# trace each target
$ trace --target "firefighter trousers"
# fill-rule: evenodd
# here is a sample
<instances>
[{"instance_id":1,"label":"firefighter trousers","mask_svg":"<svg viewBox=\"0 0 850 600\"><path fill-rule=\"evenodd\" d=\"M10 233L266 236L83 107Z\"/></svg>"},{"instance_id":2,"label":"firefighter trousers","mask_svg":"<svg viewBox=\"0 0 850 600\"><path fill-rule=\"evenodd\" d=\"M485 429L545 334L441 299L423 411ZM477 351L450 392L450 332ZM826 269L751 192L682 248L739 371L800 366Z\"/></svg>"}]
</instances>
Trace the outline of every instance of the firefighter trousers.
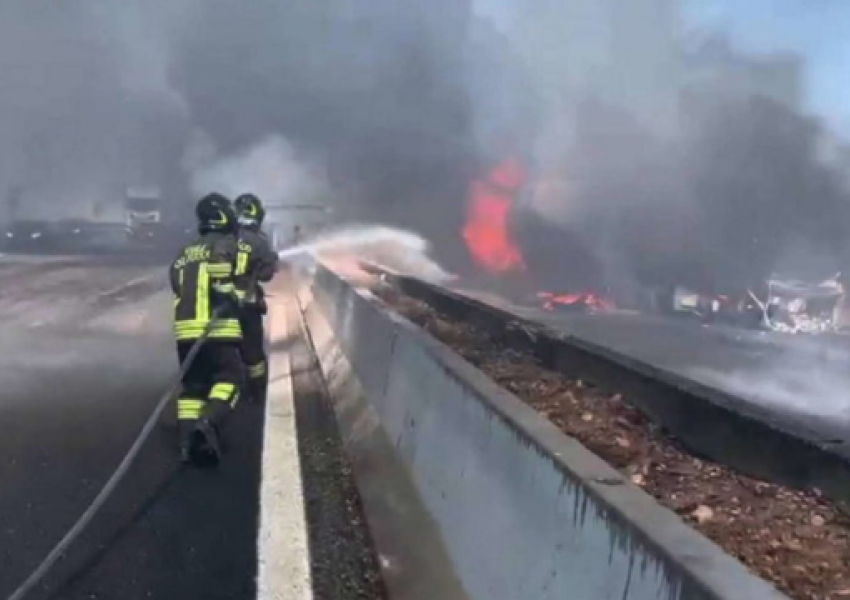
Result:
<instances>
[{"instance_id":1,"label":"firefighter trousers","mask_svg":"<svg viewBox=\"0 0 850 600\"><path fill-rule=\"evenodd\" d=\"M213 339L204 342L194 360L182 378L182 389L177 401L177 415L182 437L186 435L200 418L207 417L217 426L221 426L222 422L238 401L243 383L243 373L238 341L217 341ZM192 341L182 341L176 345L181 366L195 343Z\"/></svg>"},{"instance_id":2,"label":"firefighter trousers","mask_svg":"<svg viewBox=\"0 0 850 600\"><path fill-rule=\"evenodd\" d=\"M241 351L247 375L247 392L255 402L265 402L269 376L267 356L265 346L265 336L262 310L249 308L243 311L240 320L243 336Z\"/></svg>"}]
</instances>

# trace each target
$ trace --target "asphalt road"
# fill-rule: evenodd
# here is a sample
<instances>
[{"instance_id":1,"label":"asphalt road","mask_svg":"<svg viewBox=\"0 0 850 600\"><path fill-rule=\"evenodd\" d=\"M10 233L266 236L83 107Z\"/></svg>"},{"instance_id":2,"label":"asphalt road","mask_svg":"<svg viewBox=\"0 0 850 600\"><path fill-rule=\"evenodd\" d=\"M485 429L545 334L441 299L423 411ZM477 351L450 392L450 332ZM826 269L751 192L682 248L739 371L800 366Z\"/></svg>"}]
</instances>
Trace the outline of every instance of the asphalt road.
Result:
<instances>
[{"instance_id":1,"label":"asphalt road","mask_svg":"<svg viewBox=\"0 0 850 600\"><path fill-rule=\"evenodd\" d=\"M0 257L0 536L0 598L6 598L64 534L91 501L122 458L158 400L176 375L176 359L169 331L170 297L164 292L165 268L78 259ZM102 513L33 597L59 599L243 599L253 597L256 566L256 539L261 417L259 409L242 405L230 425L231 452L218 472L178 469L174 449L174 417L169 410L128 477Z\"/></svg>"}]
</instances>

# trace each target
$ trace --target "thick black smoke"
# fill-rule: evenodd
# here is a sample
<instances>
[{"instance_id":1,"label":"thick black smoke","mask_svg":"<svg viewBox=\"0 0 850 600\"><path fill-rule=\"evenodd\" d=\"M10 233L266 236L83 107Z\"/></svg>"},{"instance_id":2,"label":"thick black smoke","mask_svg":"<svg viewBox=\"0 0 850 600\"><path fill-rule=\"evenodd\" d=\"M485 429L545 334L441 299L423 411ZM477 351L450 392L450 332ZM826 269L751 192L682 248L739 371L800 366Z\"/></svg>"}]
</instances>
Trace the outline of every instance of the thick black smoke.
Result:
<instances>
[{"instance_id":1,"label":"thick black smoke","mask_svg":"<svg viewBox=\"0 0 850 600\"><path fill-rule=\"evenodd\" d=\"M161 178L169 161L179 161L185 132L181 131L181 116L171 100L147 86L146 76L131 68L123 41L116 38L110 26L116 24L99 12L98 3L89 1L52 3L36 0L7 0L0 8L0 126L0 199L12 189L20 190L23 209L46 216L52 213L68 216L84 210L94 197L101 203L119 202L123 187Z\"/></svg>"},{"instance_id":2,"label":"thick black smoke","mask_svg":"<svg viewBox=\"0 0 850 600\"><path fill-rule=\"evenodd\" d=\"M336 191L340 217L382 221L415 229L431 239L442 257L465 257L461 239L466 191L470 180L509 155L524 158L533 184L552 179L564 183L565 194L547 205L536 201L532 184L517 207L515 221L532 271L548 287L598 286L630 288L676 281L718 290L745 286L794 261L802 277L834 266L809 264L822 255L841 263L847 238L847 191L817 153L826 131L799 108L802 73L794 60L748 56L728 48L696 58L685 51L676 1L547 0L515 6L513 24L480 16L488 0L445 0L399 3L392 0L256 0L248 3L154 0L113 3L85 0L56 4L38 0L9 0L0 7L0 129L0 184L64 206L93 193L117 195L122 185L187 179L181 160L193 131L204 131L220 154L240 153L274 135L282 136L300 156L326 170ZM796 247L810 260L793 260Z\"/></svg>"},{"instance_id":3,"label":"thick black smoke","mask_svg":"<svg viewBox=\"0 0 850 600\"><path fill-rule=\"evenodd\" d=\"M822 132L817 121L803 116L773 100L758 96L720 100L705 97L690 112L681 136L662 143L626 112L593 100L581 106L576 146L569 156L569 172L576 185L564 211L578 214L553 227L532 214L521 218L520 231L533 270L536 264L547 285L604 288L624 294L638 287L683 284L708 292L734 293L759 285L773 274L812 279L829 277L841 268L850 234L850 200L836 173L818 159L817 145Z\"/></svg>"},{"instance_id":4,"label":"thick black smoke","mask_svg":"<svg viewBox=\"0 0 850 600\"><path fill-rule=\"evenodd\" d=\"M823 132L815 119L807 118L772 100L762 97L750 97L712 107L703 114L694 116L696 129L688 139L684 154L690 159L685 168L698 211L696 221L702 225L695 233L700 253L697 268L703 283L715 289L742 287L755 284L774 272L805 278L828 277L840 269L850 235L850 197L840 184L839 173L826 166L818 157L818 144ZM812 256L790 255L791 263L783 261L786 252L800 243L810 247ZM827 256L832 260L816 260L816 255Z\"/></svg>"},{"instance_id":5,"label":"thick black smoke","mask_svg":"<svg viewBox=\"0 0 850 600\"><path fill-rule=\"evenodd\" d=\"M515 214L515 228L538 285L554 289L596 288L627 296L642 288L679 283L707 291L735 293L760 284L773 273L802 278L829 277L843 266L850 229L848 188L842 187L840 169L823 161L820 149L832 134L818 119L805 115L800 103L805 65L799 58L783 56L753 57L733 49L728 43L714 41L694 51L683 44L675 2L634 3L627 14L601 2L579 26L573 18L578 6L544 2L539 11L525 11L505 36L521 59L502 60L501 67L517 72L510 78L530 80L537 111L512 122L522 141L518 143L536 180L561 183L560 197L543 199L531 188ZM592 25L605 35L581 36ZM516 97L517 89L503 89L504 94Z\"/></svg>"},{"instance_id":6,"label":"thick black smoke","mask_svg":"<svg viewBox=\"0 0 850 600\"><path fill-rule=\"evenodd\" d=\"M470 7L462 1L399 4L390 0L358 2L299 0L291 2L260 0L249 3L207 3L188 24L174 51L172 81L189 103L195 125L212 136L224 154L254 143L271 133L280 133L304 155L325 165L349 217L376 219L415 228L432 238L438 245L459 243L465 183L469 176L472 153L469 106L463 80L462 63Z\"/></svg>"},{"instance_id":7,"label":"thick black smoke","mask_svg":"<svg viewBox=\"0 0 850 600\"><path fill-rule=\"evenodd\" d=\"M337 189L340 218L374 219L415 228L459 255L465 183L476 167L463 60L471 9L466 1L419 2L403 7L389 0L348 1L260 0L248 3L148 0L113 3L85 0L54 6L40 0L11 0L0 8L0 43L4 94L0 102L3 155L0 183L8 189L24 189L23 204L73 209L74 187L82 198L95 191L119 199L123 185L166 183L189 178L180 161L193 131L204 131L221 157L242 152L272 136L281 136L309 162L323 166Z\"/></svg>"}]
</instances>

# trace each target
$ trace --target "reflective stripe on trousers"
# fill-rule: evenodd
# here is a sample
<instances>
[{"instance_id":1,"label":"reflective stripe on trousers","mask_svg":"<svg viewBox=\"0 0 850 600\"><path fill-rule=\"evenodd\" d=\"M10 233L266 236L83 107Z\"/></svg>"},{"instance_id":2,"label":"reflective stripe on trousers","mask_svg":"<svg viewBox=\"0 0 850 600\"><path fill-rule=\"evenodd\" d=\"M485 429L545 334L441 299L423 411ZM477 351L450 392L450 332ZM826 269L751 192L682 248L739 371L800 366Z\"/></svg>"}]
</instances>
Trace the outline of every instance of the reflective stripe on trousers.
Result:
<instances>
[{"instance_id":1,"label":"reflective stripe on trousers","mask_svg":"<svg viewBox=\"0 0 850 600\"><path fill-rule=\"evenodd\" d=\"M214 385L210 392L208 400L200 399L193 397L180 397L177 401L177 416L178 420L183 421L190 420L194 421L200 419L203 415L209 401L219 401L234 407L238 404L239 393L236 385L228 383L219 383Z\"/></svg>"},{"instance_id":2,"label":"reflective stripe on trousers","mask_svg":"<svg viewBox=\"0 0 850 600\"><path fill-rule=\"evenodd\" d=\"M239 394L238 389L236 385L232 383L216 383L212 388L209 395L209 400L220 401L233 406L237 405Z\"/></svg>"},{"instance_id":3,"label":"reflective stripe on trousers","mask_svg":"<svg viewBox=\"0 0 850 600\"><path fill-rule=\"evenodd\" d=\"M254 365L248 365L248 371L249 377L253 379L264 377L266 373L266 363L267 362L263 361Z\"/></svg>"},{"instance_id":4,"label":"reflective stripe on trousers","mask_svg":"<svg viewBox=\"0 0 850 600\"><path fill-rule=\"evenodd\" d=\"M206 400L190 397L182 397L177 400L177 416L178 420L197 420L201 418L206 404Z\"/></svg>"}]
</instances>

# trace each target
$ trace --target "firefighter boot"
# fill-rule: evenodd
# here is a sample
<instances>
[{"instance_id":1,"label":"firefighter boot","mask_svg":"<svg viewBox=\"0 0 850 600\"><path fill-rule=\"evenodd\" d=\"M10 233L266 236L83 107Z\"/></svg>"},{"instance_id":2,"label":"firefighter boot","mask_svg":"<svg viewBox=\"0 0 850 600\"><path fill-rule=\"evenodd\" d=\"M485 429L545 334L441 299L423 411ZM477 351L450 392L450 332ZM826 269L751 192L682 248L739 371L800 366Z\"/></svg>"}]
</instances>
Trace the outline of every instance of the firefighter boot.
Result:
<instances>
[{"instance_id":1,"label":"firefighter boot","mask_svg":"<svg viewBox=\"0 0 850 600\"><path fill-rule=\"evenodd\" d=\"M199 466L215 466L220 462L223 452L223 446L220 433L222 425L231 409L228 403L214 400L208 410L207 414L195 424L191 436L192 443L190 445L193 456L193 462Z\"/></svg>"},{"instance_id":2,"label":"firefighter boot","mask_svg":"<svg viewBox=\"0 0 850 600\"><path fill-rule=\"evenodd\" d=\"M250 402L256 405L263 406L266 401L268 385L268 372L266 371L263 375L251 379L249 383L250 397Z\"/></svg>"},{"instance_id":3,"label":"firefighter boot","mask_svg":"<svg viewBox=\"0 0 850 600\"><path fill-rule=\"evenodd\" d=\"M265 379L257 384L256 394L257 402L260 406L264 406L266 402L267 397L268 383L268 378L266 375Z\"/></svg>"},{"instance_id":4,"label":"firefighter boot","mask_svg":"<svg viewBox=\"0 0 850 600\"><path fill-rule=\"evenodd\" d=\"M246 380L247 396L247 403L254 405L264 405L266 397L266 390L268 386L268 365L266 359L259 362L246 368L247 382Z\"/></svg>"},{"instance_id":5,"label":"firefighter boot","mask_svg":"<svg viewBox=\"0 0 850 600\"><path fill-rule=\"evenodd\" d=\"M195 466L202 467L214 467L220 462L221 456L221 451L218 428L210 419L205 417L197 422L191 434L190 440L189 450L191 461Z\"/></svg>"}]
</instances>

